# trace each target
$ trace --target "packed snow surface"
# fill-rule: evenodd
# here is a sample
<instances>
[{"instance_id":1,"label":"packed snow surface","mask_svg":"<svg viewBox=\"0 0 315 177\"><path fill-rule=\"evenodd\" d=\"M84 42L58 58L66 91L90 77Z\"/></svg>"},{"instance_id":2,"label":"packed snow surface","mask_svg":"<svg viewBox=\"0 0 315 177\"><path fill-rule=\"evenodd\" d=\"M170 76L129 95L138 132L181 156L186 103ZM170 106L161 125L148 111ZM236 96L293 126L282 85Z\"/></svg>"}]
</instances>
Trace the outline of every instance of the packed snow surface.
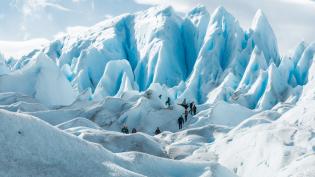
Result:
<instances>
[{"instance_id":1,"label":"packed snow surface","mask_svg":"<svg viewBox=\"0 0 315 177\"><path fill-rule=\"evenodd\" d=\"M258 10L249 29L243 29L236 18L222 7L218 7L211 15L204 6L198 6L182 17L170 7L154 7L145 11L118 16L77 32L60 35L41 48L37 48L18 58L12 58L0 55L0 176L16 177L33 176L51 177L58 176L107 177L112 176L189 177L315 177L315 43L301 42L296 48L292 55L281 56L278 50L277 41L270 24L262 11ZM182 115L184 121L181 130L178 123ZM189 107L196 104L196 115ZM123 126L129 130L128 134L122 133ZM185 112L186 102L188 107Z\"/></svg>"}]
</instances>

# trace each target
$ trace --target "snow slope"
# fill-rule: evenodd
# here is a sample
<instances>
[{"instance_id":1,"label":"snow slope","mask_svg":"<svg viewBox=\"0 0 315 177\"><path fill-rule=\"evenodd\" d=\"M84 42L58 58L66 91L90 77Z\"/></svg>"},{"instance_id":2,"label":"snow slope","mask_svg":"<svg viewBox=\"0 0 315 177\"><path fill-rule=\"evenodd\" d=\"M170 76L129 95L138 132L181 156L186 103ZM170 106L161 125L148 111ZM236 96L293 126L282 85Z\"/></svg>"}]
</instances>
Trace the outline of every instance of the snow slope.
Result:
<instances>
[{"instance_id":1,"label":"snow slope","mask_svg":"<svg viewBox=\"0 0 315 177\"><path fill-rule=\"evenodd\" d=\"M16 142L29 144L7 144L1 148L16 146L24 149L15 149L20 152L31 152L32 157L25 157L29 163L29 159L44 166L39 169L51 169L44 165L49 162L55 162L59 164L60 156L55 156L56 152L60 153L65 151L71 154L75 153L71 158L67 156L61 167L66 171L61 171L61 176L67 174L69 169L72 174L82 173L75 166L63 164L70 159L85 158L85 166L89 164L86 158L98 159L102 157L102 150L91 149L95 153L90 154L89 146L84 140L99 144L113 152L125 152L117 155L124 160L118 160L114 156L108 163L117 164L107 170L111 170L117 165L136 173L148 176L176 176L181 175L172 171L178 167L173 166L168 170L169 161L129 151L136 151L157 156L177 159L180 167L181 171L189 176L201 176L202 173L190 164L184 165L195 161L202 164L212 162L221 164L215 168L222 169L221 165L227 168L238 176L257 176L257 171L261 171L257 177L273 176L301 174L305 173L311 176L314 174L313 168L314 138L314 100L301 100L298 105L283 114L280 108L250 116L232 129L218 124L226 120L229 126L230 115L226 114L226 110L237 110L236 105L229 105L225 103L212 108L214 113L209 115L208 121L200 121L208 108L199 107L206 110L191 118L183 131L175 132L164 131L160 135L153 137L144 133L126 135L116 132L104 130L96 124L84 118L77 118L57 126L65 131L64 133L33 117L0 110L2 123L3 141ZM60 108L59 115L67 116L66 110L79 113L73 106ZM36 171L30 170L33 166L31 162L26 168L30 172L20 171L25 174L42 174L45 170ZM106 98L112 106L120 102L118 98ZM77 139L65 133L73 134L81 138L74 145L70 139ZM15 174L21 172L18 170L8 172L4 170L0 170L3 174ZM233 175L226 171L216 170L218 176L225 174ZM96 106L94 101L87 109L91 112L84 115L93 114L91 109ZM40 111L34 110L34 114L38 113L50 115L49 111ZM114 171L122 176L128 176L128 172ZM160 129L172 130L172 123ZM154 110L153 104L142 109ZM149 161L154 163L154 169L147 166ZM81 174L89 175L98 173L89 171ZM149 127L157 121L147 121ZM93 161L94 170L98 171L98 166ZM22 159L18 158L17 163L25 164ZM204 171L203 176L211 176L210 173ZM20 140L20 136L27 136L26 140ZM106 159L115 155L105 154ZM110 107L106 106L96 109L101 110ZM136 167L130 164L128 160L132 160ZM48 152L55 152L51 158ZM43 163L43 155L48 158ZM82 151L86 152L84 156L80 155ZM248 110L248 117L253 113ZM54 166L58 171L61 166ZM237 113L241 116L246 116L246 114ZM61 135L67 137L63 141ZM107 112L115 111L108 108ZM59 149L53 149L58 144ZM6 148L0 152L7 152ZM21 129L22 135L17 132ZM103 172L109 175L110 171ZM178 111L174 109L165 111ZM7 136L7 131L12 133ZM151 97L150 101L156 101ZM183 172L181 168L188 170ZM132 172L129 176L135 176ZM141 122L134 122L134 125ZM43 150L38 151L42 146ZM12 152L18 155L20 153ZM13 154L8 156L12 158ZM38 143L30 143L36 141Z\"/></svg>"},{"instance_id":2,"label":"snow slope","mask_svg":"<svg viewBox=\"0 0 315 177\"><path fill-rule=\"evenodd\" d=\"M214 163L203 163L181 162L159 158L139 153L129 153L116 155L96 144L87 142L63 132L34 117L0 110L1 118L2 123L0 127L2 133L0 139L1 143L0 160L1 164L0 171L1 176L166 176L214 176L222 174L227 177L235 176L223 167ZM159 160L160 165L156 165ZM171 169L178 169L174 171Z\"/></svg>"}]
</instances>

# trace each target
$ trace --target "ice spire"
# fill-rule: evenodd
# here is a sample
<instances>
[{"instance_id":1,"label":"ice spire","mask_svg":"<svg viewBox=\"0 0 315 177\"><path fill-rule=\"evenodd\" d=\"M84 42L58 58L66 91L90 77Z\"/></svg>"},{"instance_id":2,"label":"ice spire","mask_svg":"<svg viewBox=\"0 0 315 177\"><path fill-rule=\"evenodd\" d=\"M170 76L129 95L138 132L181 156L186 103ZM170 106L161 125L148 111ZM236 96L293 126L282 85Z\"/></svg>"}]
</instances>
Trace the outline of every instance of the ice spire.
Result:
<instances>
[{"instance_id":1,"label":"ice spire","mask_svg":"<svg viewBox=\"0 0 315 177\"><path fill-rule=\"evenodd\" d=\"M256 14L253 20L251 28L254 32L254 40L256 45L259 49L263 51L264 55L266 58L268 65L272 62L276 64L277 65L279 65L280 61L280 57L279 57L277 41L274 33L271 26L262 10L259 9L256 13Z\"/></svg>"}]
</instances>

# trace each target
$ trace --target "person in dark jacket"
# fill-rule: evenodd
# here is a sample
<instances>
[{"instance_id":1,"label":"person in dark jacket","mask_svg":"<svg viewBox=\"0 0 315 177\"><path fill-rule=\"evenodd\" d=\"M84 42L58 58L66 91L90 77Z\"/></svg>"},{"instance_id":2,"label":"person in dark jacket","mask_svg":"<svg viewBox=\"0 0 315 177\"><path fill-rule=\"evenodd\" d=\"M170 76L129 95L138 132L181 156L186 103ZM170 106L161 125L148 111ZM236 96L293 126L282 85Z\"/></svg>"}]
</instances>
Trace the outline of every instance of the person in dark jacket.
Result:
<instances>
[{"instance_id":1,"label":"person in dark jacket","mask_svg":"<svg viewBox=\"0 0 315 177\"><path fill-rule=\"evenodd\" d=\"M171 100L170 97L168 97L166 102L165 103L168 108L170 108L171 104Z\"/></svg>"},{"instance_id":2,"label":"person in dark jacket","mask_svg":"<svg viewBox=\"0 0 315 177\"><path fill-rule=\"evenodd\" d=\"M188 109L189 105L188 106L187 102L185 98L181 104L177 104L179 105L183 107L185 108L183 109Z\"/></svg>"},{"instance_id":3,"label":"person in dark jacket","mask_svg":"<svg viewBox=\"0 0 315 177\"><path fill-rule=\"evenodd\" d=\"M125 134L129 134L129 131L127 126L124 126L121 130L121 132Z\"/></svg>"},{"instance_id":4,"label":"person in dark jacket","mask_svg":"<svg viewBox=\"0 0 315 177\"><path fill-rule=\"evenodd\" d=\"M134 127L132 130L132 133L137 133L137 131Z\"/></svg>"},{"instance_id":5,"label":"person in dark jacket","mask_svg":"<svg viewBox=\"0 0 315 177\"><path fill-rule=\"evenodd\" d=\"M190 114L193 115L193 110L194 102L191 102L189 105L190 110L189 111Z\"/></svg>"},{"instance_id":6,"label":"person in dark jacket","mask_svg":"<svg viewBox=\"0 0 315 177\"><path fill-rule=\"evenodd\" d=\"M194 104L193 106L193 113L195 116L197 112L197 108Z\"/></svg>"},{"instance_id":7,"label":"person in dark jacket","mask_svg":"<svg viewBox=\"0 0 315 177\"><path fill-rule=\"evenodd\" d=\"M186 108L184 113L185 121L186 122L187 122L188 116L188 110Z\"/></svg>"},{"instance_id":8,"label":"person in dark jacket","mask_svg":"<svg viewBox=\"0 0 315 177\"><path fill-rule=\"evenodd\" d=\"M179 130L180 129L182 129L182 126L184 122L184 120L182 116L182 114L178 119Z\"/></svg>"},{"instance_id":9,"label":"person in dark jacket","mask_svg":"<svg viewBox=\"0 0 315 177\"><path fill-rule=\"evenodd\" d=\"M157 135L161 133L160 129L159 128L158 126L157 129L155 131L155 135Z\"/></svg>"}]
</instances>

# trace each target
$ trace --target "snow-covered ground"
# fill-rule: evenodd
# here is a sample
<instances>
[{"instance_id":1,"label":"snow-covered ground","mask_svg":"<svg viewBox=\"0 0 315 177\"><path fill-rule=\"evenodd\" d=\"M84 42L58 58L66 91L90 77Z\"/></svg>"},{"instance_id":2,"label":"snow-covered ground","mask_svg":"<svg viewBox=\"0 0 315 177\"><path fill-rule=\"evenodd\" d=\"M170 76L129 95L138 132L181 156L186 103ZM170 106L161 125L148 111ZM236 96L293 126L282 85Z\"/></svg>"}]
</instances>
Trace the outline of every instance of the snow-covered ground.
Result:
<instances>
[{"instance_id":1,"label":"snow-covered ground","mask_svg":"<svg viewBox=\"0 0 315 177\"><path fill-rule=\"evenodd\" d=\"M16 177L33 176L102 176L207 177L315 177L315 62L314 58L315 43L308 44L301 42L292 56L281 56L278 50L276 38L269 23L263 12L259 10L254 18L251 28L247 30L242 29L236 19L221 6L210 15L203 6L195 7L185 18L180 16L170 7L156 7L133 14L127 14L107 20L77 33L64 34L40 49L31 52L16 60L0 56L0 176ZM180 104L185 100L190 104L193 100L197 105L197 115L190 114L180 131L178 125L178 118L186 112ZM127 125L130 132L134 127L138 133L123 134L120 129ZM159 135L154 134L157 127L162 131ZM165 103L170 99L170 107Z\"/></svg>"}]
</instances>

